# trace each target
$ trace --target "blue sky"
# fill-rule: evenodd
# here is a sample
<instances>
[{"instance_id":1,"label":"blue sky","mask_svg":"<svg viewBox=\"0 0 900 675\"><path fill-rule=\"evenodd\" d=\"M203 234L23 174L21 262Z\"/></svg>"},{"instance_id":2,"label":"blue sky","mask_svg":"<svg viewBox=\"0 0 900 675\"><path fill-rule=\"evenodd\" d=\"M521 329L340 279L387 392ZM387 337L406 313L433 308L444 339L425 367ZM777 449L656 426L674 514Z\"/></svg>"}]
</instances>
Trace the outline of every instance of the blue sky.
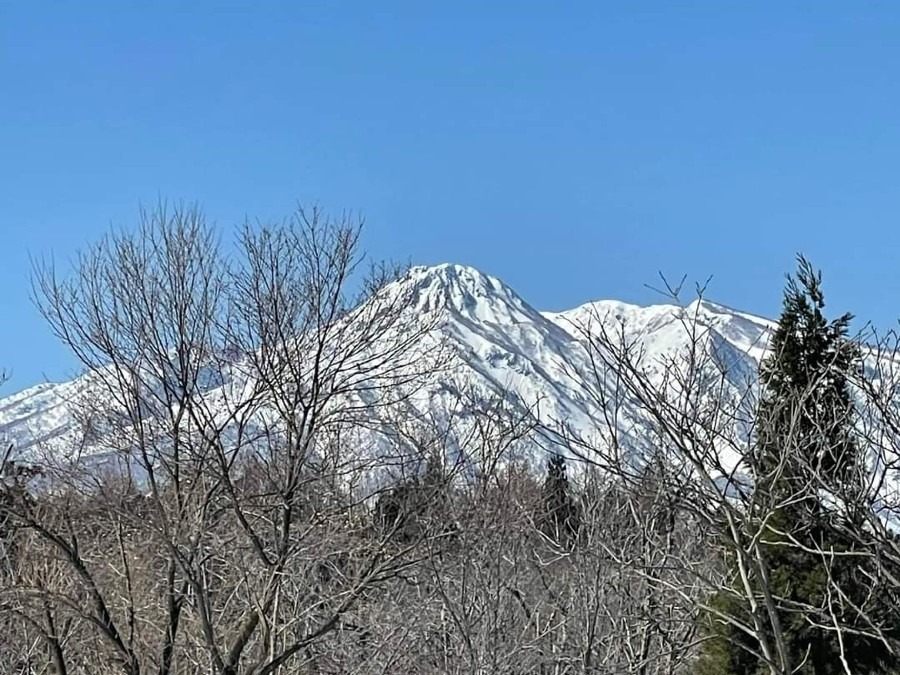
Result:
<instances>
[{"instance_id":1,"label":"blue sky","mask_svg":"<svg viewBox=\"0 0 900 675\"><path fill-rule=\"evenodd\" d=\"M48 254L64 260L110 227L134 223L139 205L162 198L200 201L212 220L227 229L245 217L281 218L299 202L363 211L368 221L366 244L375 257L469 263L502 278L540 309L561 309L604 297L649 304L658 272L699 281L712 275L712 297L757 314L777 315L783 279L799 250L824 269L829 305L889 327L900 313L900 238L896 233L900 188L900 6L890 2L465 2L359 2L3 2L0 11L0 258L4 327L0 332L0 364L14 371L6 392L73 374L75 364L55 341L29 301L29 255Z\"/></svg>"}]
</instances>

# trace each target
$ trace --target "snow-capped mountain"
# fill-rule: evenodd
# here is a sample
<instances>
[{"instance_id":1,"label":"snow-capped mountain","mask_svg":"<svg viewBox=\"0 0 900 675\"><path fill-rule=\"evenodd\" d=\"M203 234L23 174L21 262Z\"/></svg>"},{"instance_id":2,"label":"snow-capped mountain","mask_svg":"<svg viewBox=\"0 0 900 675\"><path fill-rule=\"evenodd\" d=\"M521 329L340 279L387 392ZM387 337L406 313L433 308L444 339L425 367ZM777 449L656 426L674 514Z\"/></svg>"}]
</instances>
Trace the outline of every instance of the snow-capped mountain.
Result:
<instances>
[{"instance_id":1,"label":"snow-capped mountain","mask_svg":"<svg viewBox=\"0 0 900 675\"><path fill-rule=\"evenodd\" d=\"M435 326L423 349L432 350L439 342L448 355L448 365L408 401L420 414L446 418L452 407L458 412L462 401L503 401L510 408L528 409L548 427L586 438L603 436L603 407L611 385L600 377L587 348L589 337L605 330L642 351L642 361L655 378L664 376L663 363L685 351L700 330L702 344L736 393L753 380L774 323L703 300L684 307L665 305L641 307L605 299L562 312L540 312L500 280L467 266L445 264L432 267L415 267L382 292L405 294L405 311L415 318L432 317ZM0 433L23 451L31 447L69 444L82 437L74 403L90 386L90 373L72 381L58 384L43 384L0 399ZM229 381L211 381L208 394L213 400L246 385L236 376ZM629 413L626 407L617 423L627 435L641 424L640 415Z\"/></svg>"}]
</instances>

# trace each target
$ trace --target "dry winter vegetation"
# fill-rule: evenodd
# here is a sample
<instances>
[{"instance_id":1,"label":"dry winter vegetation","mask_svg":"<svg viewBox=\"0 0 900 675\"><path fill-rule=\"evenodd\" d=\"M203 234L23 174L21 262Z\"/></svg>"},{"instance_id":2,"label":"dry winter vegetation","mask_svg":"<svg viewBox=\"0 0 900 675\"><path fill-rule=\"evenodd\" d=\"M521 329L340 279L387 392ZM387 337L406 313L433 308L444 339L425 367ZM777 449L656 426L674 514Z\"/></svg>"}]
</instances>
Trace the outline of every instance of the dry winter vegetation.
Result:
<instances>
[{"instance_id":1,"label":"dry winter vegetation","mask_svg":"<svg viewBox=\"0 0 900 675\"><path fill-rule=\"evenodd\" d=\"M90 390L78 401L83 438L66 452L3 460L0 516L0 672L28 674L260 675L366 673L479 674L900 673L900 543L891 530L900 512L897 496L900 419L895 336L850 339L846 319L825 320L818 276L803 262L786 292L784 312L758 387L750 382L738 397L723 384L730 375L696 321L684 315L689 348L667 361L653 363L601 316L581 329L602 417L596 420L600 441L575 436L509 403L460 396L457 416L414 414L408 402L428 383L442 380L445 357L431 321L407 309L411 299L394 284L398 268L363 268L358 223L302 211L281 226L247 227L227 256L196 209L147 212L137 232L113 235L84 252L71 271L39 266L34 277L37 302L54 332L92 373ZM548 463L543 476L514 460L521 447L542 448ZM478 467L450 460L462 446Z\"/></svg>"}]
</instances>

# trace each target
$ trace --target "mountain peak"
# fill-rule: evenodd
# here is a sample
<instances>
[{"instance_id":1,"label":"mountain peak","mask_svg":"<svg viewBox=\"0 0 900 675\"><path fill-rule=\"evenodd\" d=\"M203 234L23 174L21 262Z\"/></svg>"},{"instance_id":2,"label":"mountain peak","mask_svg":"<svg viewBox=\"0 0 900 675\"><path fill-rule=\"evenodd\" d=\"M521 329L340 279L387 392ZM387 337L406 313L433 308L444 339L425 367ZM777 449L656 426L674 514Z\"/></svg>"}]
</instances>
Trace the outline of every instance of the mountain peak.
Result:
<instances>
[{"instance_id":1,"label":"mountain peak","mask_svg":"<svg viewBox=\"0 0 900 675\"><path fill-rule=\"evenodd\" d=\"M521 297L499 279L470 266L451 263L443 263L432 266L415 266L410 268L405 276L398 282L413 290L415 311L426 312L447 311L471 320L499 323L515 322L538 314Z\"/></svg>"},{"instance_id":2,"label":"mountain peak","mask_svg":"<svg viewBox=\"0 0 900 675\"><path fill-rule=\"evenodd\" d=\"M435 284L449 286L467 287L473 289L500 288L504 285L496 278L486 274L471 266L447 262L429 266L422 265L410 267L405 277L417 284Z\"/></svg>"}]
</instances>

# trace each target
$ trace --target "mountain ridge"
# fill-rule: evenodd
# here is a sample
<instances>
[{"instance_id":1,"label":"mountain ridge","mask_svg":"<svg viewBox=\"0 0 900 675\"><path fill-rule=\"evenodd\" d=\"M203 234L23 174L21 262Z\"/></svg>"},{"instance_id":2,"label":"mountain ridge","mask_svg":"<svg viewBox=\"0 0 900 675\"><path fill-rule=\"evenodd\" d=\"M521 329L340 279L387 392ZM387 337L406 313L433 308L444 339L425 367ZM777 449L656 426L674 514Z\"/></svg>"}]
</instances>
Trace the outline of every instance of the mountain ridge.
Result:
<instances>
[{"instance_id":1,"label":"mountain ridge","mask_svg":"<svg viewBox=\"0 0 900 675\"><path fill-rule=\"evenodd\" d=\"M541 312L498 278L466 265L446 263L413 267L378 293L402 294L412 318L435 317L435 332L451 354L448 372L436 378L415 401L421 414L454 406L453 396L464 386L478 400L505 400L509 405L539 410L545 423L588 438L602 432L598 423L603 414L600 403L607 394L593 377L586 344L594 324L621 332L622 337L642 346L649 363L665 360L685 348L690 337L685 331L685 320L695 321L707 332L725 364L746 379L758 366L774 322L702 299L683 307L672 304L641 306L613 300L596 300L562 312ZM86 389L92 374L88 373L62 383L42 383L0 399L0 434L20 450L75 442L78 423L74 402ZM632 414L623 424L630 426L640 423ZM541 464L535 449L532 464Z\"/></svg>"}]
</instances>

